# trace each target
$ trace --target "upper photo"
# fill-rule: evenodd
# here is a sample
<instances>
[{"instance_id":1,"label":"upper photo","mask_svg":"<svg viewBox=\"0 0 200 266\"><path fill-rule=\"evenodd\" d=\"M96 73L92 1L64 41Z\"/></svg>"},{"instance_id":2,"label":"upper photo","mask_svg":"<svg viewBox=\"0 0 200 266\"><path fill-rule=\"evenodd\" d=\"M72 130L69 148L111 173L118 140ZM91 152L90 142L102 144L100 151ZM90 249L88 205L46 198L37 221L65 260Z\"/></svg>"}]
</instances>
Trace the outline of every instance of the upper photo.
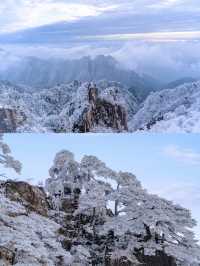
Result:
<instances>
[{"instance_id":1,"label":"upper photo","mask_svg":"<svg viewBox=\"0 0 200 266\"><path fill-rule=\"evenodd\" d=\"M0 133L46 132L61 133L126 133L143 132L200 133L200 4L198 0L53 0L5 0L0 2Z\"/></svg>"}]
</instances>

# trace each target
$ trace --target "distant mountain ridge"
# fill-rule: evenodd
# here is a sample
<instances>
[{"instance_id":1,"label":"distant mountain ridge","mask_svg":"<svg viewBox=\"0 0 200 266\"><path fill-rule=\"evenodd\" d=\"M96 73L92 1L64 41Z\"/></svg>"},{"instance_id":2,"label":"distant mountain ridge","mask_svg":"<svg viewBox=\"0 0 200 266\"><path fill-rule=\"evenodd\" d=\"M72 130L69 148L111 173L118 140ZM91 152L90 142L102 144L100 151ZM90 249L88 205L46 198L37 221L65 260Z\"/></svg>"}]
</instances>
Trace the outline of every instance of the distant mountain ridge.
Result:
<instances>
[{"instance_id":1,"label":"distant mountain ridge","mask_svg":"<svg viewBox=\"0 0 200 266\"><path fill-rule=\"evenodd\" d=\"M171 82L166 85L165 86L166 89L174 88L184 84L189 83L196 82L197 80L197 79L190 77L184 77L184 78L176 80Z\"/></svg>"},{"instance_id":2,"label":"distant mountain ridge","mask_svg":"<svg viewBox=\"0 0 200 266\"><path fill-rule=\"evenodd\" d=\"M41 59L34 57L26 57L15 64L11 64L6 70L0 72L0 78L3 80L7 80L12 83L41 88L46 88L55 86L59 84L68 83L77 80L84 82L106 80L119 82L128 88L137 98L137 93L146 96L153 90L154 90L160 86L159 82L153 78L147 75L140 76L136 72L122 68L119 62L115 60L112 56L99 55L93 59L88 56L77 59L70 60L60 59ZM137 87L137 90L132 89Z\"/></svg>"}]
</instances>

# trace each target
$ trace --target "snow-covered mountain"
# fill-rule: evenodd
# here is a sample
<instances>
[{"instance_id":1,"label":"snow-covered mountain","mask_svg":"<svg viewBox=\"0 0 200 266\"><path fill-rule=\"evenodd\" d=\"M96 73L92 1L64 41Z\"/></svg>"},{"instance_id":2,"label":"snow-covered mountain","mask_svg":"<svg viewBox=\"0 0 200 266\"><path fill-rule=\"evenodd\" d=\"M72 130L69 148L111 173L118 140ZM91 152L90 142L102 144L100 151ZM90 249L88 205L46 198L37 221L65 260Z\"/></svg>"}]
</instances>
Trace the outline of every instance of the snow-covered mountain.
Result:
<instances>
[{"instance_id":1,"label":"snow-covered mountain","mask_svg":"<svg viewBox=\"0 0 200 266\"><path fill-rule=\"evenodd\" d=\"M177 87L173 89L166 89L152 94L145 100L140 109L134 117L130 124L131 130L135 131L138 130L149 130L155 132L177 132L200 133L200 81L197 82L187 83Z\"/></svg>"},{"instance_id":2,"label":"snow-covered mountain","mask_svg":"<svg viewBox=\"0 0 200 266\"><path fill-rule=\"evenodd\" d=\"M75 132L79 133L92 132L133 132L141 130L145 131L164 132L200 132L200 81L184 84L173 89L165 89L150 94L145 101L142 102L127 89L117 82L113 82L101 81L96 84L92 82L81 83L78 80L68 84L59 85L48 89L38 90L23 87L15 86L7 82L0 82L0 132Z\"/></svg>"},{"instance_id":3,"label":"snow-covered mountain","mask_svg":"<svg viewBox=\"0 0 200 266\"><path fill-rule=\"evenodd\" d=\"M124 172L117 172L107 167L105 163L93 156L85 156L78 163L71 152L63 150L57 154L49 171L50 177L46 182L45 188L33 186L24 182L8 180L0 182L0 265L33 266L84 266L95 265L108 266L113 265L138 266L142 264L148 266L199 266L200 261L199 252L200 248L195 239L192 229L196 223L192 218L189 210L157 196L149 194L133 174Z\"/></svg>"},{"instance_id":4,"label":"snow-covered mountain","mask_svg":"<svg viewBox=\"0 0 200 266\"><path fill-rule=\"evenodd\" d=\"M132 94L122 87L119 83L102 81L96 85L92 83L81 83L75 80L75 82L58 86L40 91L33 91L19 87L16 87L6 83L1 83L0 88L0 115L2 118L1 132L17 131L18 132L44 132L48 131L53 132L100 132L105 131L120 132L128 130L128 122L136 112L138 107L138 101ZM10 128L14 122L15 125L11 131ZM9 114L10 112L13 118L11 120Z\"/></svg>"},{"instance_id":5,"label":"snow-covered mountain","mask_svg":"<svg viewBox=\"0 0 200 266\"><path fill-rule=\"evenodd\" d=\"M188 83L190 83L198 81L199 80L191 77L185 77L177 80L175 80L171 82L166 85L165 86L166 89L170 89L170 88L172 89L185 84Z\"/></svg>"},{"instance_id":6,"label":"snow-covered mountain","mask_svg":"<svg viewBox=\"0 0 200 266\"><path fill-rule=\"evenodd\" d=\"M118 61L117 61L111 56L100 55L94 58L87 56L76 59L67 60L67 59L56 58L43 59L35 57L20 57L16 63L10 64L2 72L0 68L0 78L3 80L7 80L15 84L20 84L34 87L43 88L52 87L64 83L69 83L75 80L79 80L83 82L95 81L96 82L104 79L119 82L128 87L133 87L133 85L147 94L152 90L156 88L160 85L158 81L147 75L139 75L134 71L123 68Z\"/></svg>"}]
</instances>

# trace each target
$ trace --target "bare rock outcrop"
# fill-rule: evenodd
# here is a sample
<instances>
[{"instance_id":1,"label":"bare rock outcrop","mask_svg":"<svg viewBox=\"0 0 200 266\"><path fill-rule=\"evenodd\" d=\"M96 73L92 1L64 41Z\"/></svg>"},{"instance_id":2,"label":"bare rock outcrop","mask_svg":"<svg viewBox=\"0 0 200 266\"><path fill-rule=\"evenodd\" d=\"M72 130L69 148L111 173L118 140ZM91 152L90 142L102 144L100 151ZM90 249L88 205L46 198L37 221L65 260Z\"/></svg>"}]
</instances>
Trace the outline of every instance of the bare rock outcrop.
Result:
<instances>
[{"instance_id":1,"label":"bare rock outcrop","mask_svg":"<svg viewBox=\"0 0 200 266\"><path fill-rule=\"evenodd\" d=\"M61 225L57 223L48 217L45 217L47 207L44 199L45 193L40 190L40 188L33 187L28 184L21 182L0 182L0 266L10 266L14 265L19 266L67 266L71 265L71 255L62 247L60 230Z\"/></svg>"},{"instance_id":2,"label":"bare rock outcrop","mask_svg":"<svg viewBox=\"0 0 200 266\"><path fill-rule=\"evenodd\" d=\"M15 253L11 250L2 246L0 246L0 265L5 266L13 265L15 258Z\"/></svg>"},{"instance_id":3,"label":"bare rock outcrop","mask_svg":"<svg viewBox=\"0 0 200 266\"><path fill-rule=\"evenodd\" d=\"M5 184L5 193L8 198L13 201L16 201L21 203L25 206L27 210L36 212L37 213L44 216L47 216L49 205L48 201L47 200L46 194L43 189L35 186L32 186L27 183L23 182L7 181Z\"/></svg>"},{"instance_id":4,"label":"bare rock outcrop","mask_svg":"<svg viewBox=\"0 0 200 266\"><path fill-rule=\"evenodd\" d=\"M93 131L97 127L103 130L103 128L113 130L111 131L119 132L128 131L127 118L127 114L125 108L116 101L110 101L105 97L101 97L99 94L98 89L94 86L89 85L88 90L88 97L89 107L86 107L83 112L78 121L74 124L73 131L74 132L84 133Z\"/></svg>"}]
</instances>

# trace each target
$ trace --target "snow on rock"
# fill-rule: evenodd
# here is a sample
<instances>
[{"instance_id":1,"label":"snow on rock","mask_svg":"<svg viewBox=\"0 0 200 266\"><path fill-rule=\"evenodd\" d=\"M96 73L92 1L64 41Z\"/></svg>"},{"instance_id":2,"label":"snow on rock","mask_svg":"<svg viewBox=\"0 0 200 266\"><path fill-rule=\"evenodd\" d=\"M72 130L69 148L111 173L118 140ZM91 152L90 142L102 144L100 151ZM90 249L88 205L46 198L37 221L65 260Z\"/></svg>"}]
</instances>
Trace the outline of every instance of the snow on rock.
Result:
<instances>
[{"instance_id":1,"label":"snow on rock","mask_svg":"<svg viewBox=\"0 0 200 266\"><path fill-rule=\"evenodd\" d=\"M200 133L200 81L197 82L189 83L180 86L173 89L168 89L153 93L149 96L143 104L142 108L139 110L130 123L130 126L133 131L142 130L149 130L155 132L168 132L179 133L183 132L192 133Z\"/></svg>"},{"instance_id":2,"label":"snow on rock","mask_svg":"<svg viewBox=\"0 0 200 266\"><path fill-rule=\"evenodd\" d=\"M76 80L74 83L59 85L53 88L47 89L40 91L15 87L10 85L0 84L0 105L3 110L8 108L24 117L21 122L15 125L13 131L22 132L79 132L95 132L101 130L109 132L115 131L119 132L128 130L127 125L127 121L132 118L133 114L136 113L138 107L138 103L136 99L128 90L114 86L119 84L104 82L100 83L100 87L97 88L95 84L91 83L86 83L82 84ZM5 127L0 125L3 132ZM4 118L2 124L8 119Z\"/></svg>"},{"instance_id":3,"label":"snow on rock","mask_svg":"<svg viewBox=\"0 0 200 266\"><path fill-rule=\"evenodd\" d=\"M66 266L71 264L71 257L69 253L64 250L59 239L59 235L58 231L61 226L46 217L40 215L35 212L27 211L26 207L19 201L12 201L6 196L6 192L4 188L4 185L1 181L0 200L0 265L3 266L11 265L22 266L42 266L46 265L51 266Z\"/></svg>"},{"instance_id":4,"label":"snow on rock","mask_svg":"<svg viewBox=\"0 0 200 266\"><path fill-rule=\"evenodd\" d=\"M126 131L128 130L127 125L127 115L126 104L124 104L125 100L122 95L117 88L108 88L102 91L98 90L98 88L94 85L89 84L88 87L83 88L84 94L81 98L81 102L85 98L84 104L79 103L79 111L81 108L81 114L78 110L78 119L74 123L73 132L93 132L98 131L98 128L103 128L114 131L119 132ZM77 95L82 95L79 91Z\"/></svg>"},{"instance_id":5,"label":"snow on rock","mask_svg":"<svg viewBox=\"0 0 200 266\"><path fill-rule=\"evenodd\" d=\"M35 212L44 216L47 216L48 212L49 204L46 198L46 194L42 188L32 186L27 183L23 182L11 181L11 180L5 182L4 187L5 193L8 198L13 201L21 201L28 211L35 211Z\"/></svg>"},{"instance_id":6,"label":"snow on rock","mask_svg":"<svg viewBox=\"0 0 200 266\"><path fill-rule=\"evenodd\" d=\"M101 81L96 84L92 83L81 83L75 80L73 83L60 85L39 91L21 87L14 86L8 83L0 83L0 132L70 132L84 133L89 132L130 132L142 130L157 132L191 132L200 133L200 82L188 83L172 89L167 89L150 94L146 100L140 106L137 99L126 89L120 83L114 82Z\"/></svg>"}]
</instances>

